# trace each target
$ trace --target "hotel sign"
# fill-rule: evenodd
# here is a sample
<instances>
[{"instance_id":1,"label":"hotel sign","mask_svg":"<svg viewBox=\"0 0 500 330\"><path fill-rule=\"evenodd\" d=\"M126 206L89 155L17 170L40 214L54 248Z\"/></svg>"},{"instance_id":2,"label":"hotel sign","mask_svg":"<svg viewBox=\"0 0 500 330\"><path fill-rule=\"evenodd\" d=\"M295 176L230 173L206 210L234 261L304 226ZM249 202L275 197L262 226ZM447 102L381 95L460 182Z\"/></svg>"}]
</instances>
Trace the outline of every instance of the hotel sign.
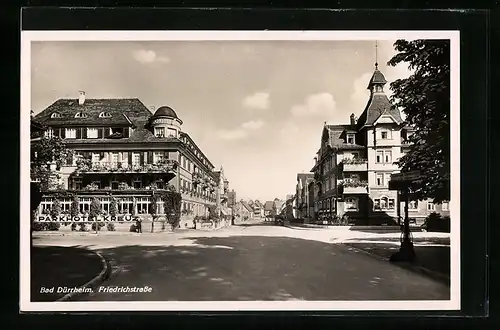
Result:
<instances>
[{"instance_id":1,"label":"hotel sign","mask_svg":"<svg viewBox=\"0 0 500 330\"><path fill-rule=\"evenodd\" d=\"M131 215L127 215L115 216L106 215L94 217L85 216L85 215L80 216L62 215L55 217L48 215L41 215L36 218L34 222L128 222L133 221L136 217Z\"/></svg>"}]
</instances>

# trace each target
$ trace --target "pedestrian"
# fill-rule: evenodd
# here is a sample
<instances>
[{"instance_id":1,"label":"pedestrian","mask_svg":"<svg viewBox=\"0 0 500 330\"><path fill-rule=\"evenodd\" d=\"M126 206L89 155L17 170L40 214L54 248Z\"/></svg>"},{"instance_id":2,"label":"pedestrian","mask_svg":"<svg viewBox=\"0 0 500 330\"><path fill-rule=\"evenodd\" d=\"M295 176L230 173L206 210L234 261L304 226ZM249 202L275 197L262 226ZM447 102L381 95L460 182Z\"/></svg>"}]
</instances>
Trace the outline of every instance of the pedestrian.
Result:
<instances>
[{"instance_id":1,"label":"pedestrian","mask_svg":"<svg viewBox=\"0 0 500 330\"><path fill-rule=\"evenodd\" d=\"M138 233L142 233L142 221L140 217L137 217L136 220L136 229Z\"/></svg>"}]
</instances>

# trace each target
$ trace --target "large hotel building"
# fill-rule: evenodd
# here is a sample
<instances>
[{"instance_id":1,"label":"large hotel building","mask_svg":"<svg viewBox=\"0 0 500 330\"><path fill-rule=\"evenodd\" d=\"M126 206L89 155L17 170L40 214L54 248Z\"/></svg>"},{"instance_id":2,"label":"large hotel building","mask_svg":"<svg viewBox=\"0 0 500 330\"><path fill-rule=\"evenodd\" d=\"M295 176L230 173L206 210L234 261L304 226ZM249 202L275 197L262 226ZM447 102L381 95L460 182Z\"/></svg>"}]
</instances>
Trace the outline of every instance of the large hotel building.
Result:
<instances>
[{"instance_id":1,"label":"large hotel building","mask_svg":"<svg viewBox=\"0 0 500 330\"><path fill-rule=\"evenodd\" d=\"M173 109L166 106L160 107L153 113L138 99L86 99L85 92L80 92L79 98L58 100L34 117L34 121L44 125L46 137L57 136L63 139L67 147L74 151L74 156L60 168L60 189L74 193L79 197L80 213L89 212L92 197L99 197L104 212L109 211L111 196L118 200L118 213L123 214L148 214L150 210L151 190L172 189L182 194L181 219L191 222L193 216L208 216L210 207L220 214L231 214L227 207L228 182L223 173L223 169L217 170L208 158L187 133L182 131L182 121ZM38 211L41 212L51 207L53 198L48 191L44 197ZM63 212L69 211L71 199L61 199Z\"/></svg>"},{"instance_id":2,"label":"large hotel building","mask_svg":"<svg viewBox=\"0 0 500 330\"><path fill-rule=\"evenodd\" d=\"M399 169L395 162L409 149L408 138L413 131L403 120L399 109L392 105L384 90L387 81L377 65L368 84L370 95L366 106L358 120L352 113L349 123L341 125L329 125L325 122L321 136L321 144L315 158L315 164L310 174L297 174L297 208L299 216L303 218L326 218L347 215L353 219L359 219L361 223L377 224L390 222L404 213L404 204L398 202L397 191L389 190L388 183L393 173L398 173ZM409 207L409 217L420 224L429 213L435 212L449 216L449 203L435 204L429 201L411 201Z\"/></svg>"}]
</instances>

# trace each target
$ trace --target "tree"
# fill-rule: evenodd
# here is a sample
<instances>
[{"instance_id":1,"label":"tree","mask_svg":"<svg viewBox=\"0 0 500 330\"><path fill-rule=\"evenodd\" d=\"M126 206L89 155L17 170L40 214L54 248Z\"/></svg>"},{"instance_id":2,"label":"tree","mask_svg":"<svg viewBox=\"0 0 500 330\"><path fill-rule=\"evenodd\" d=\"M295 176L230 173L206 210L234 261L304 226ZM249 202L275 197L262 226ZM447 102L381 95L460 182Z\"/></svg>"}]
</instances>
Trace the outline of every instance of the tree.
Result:
<instances>
[{"instance_id":1,"label":"tree","mask_svg":"<svg viewBox=\"0 0 500 330\"><path fill-rule=\"evenodd\" d=\"M70 207L70 214L72 218L77 217L79 213L79 200L78 196L74 195L72 201L72 203ZM76 228L76 223L72 221L71 225L71 229L73 232Z\"/></svg>"},{"instance_id":2,"label":"tree","mask_svg":"<svg viewBox=\"0 0 500 330\"><path fill-rule=\"evenodd\" d=\"M39 181L41 190L44 191L54 188L58 188L54 184L59 179L59 175L51 168L50 164L55 164L55 170L59 170L61 166L71 160L73 156L72 150L68 149L62 139L58 137L42 137L41 139L31 144L31 179L34 181Z\"/></svg>"},{"instance_id":3,"label":"tree","mask_svg":"<svg viewBox=\"0 0 500 330\"><path fill-rule=\"evenodd\" d=\"M164 202L164 213L167 218L173 232L179 225L180 221L181 209L182 197L180 193L173 191L167 191L162 193L162 198Z\"/></svg>"},{"instance_id":4,"label":"tree","mask_svg":"<svg viewBox=\"0 0 500 330\"><path fill-rule=\"evenodd\" d=\"M412 198L420 200L429 198L438 203L450 200L450 56L450 40L417 40L411 41L397 40L394 45L395 49L398 53L391 58L387 65L395 66L400 63L405 62L414 73L407 78L397 80L391 83L390 87L393 92L392 101L395 106L401 109L406 116L406 123L416 131L407 139L410 144L408 153L400 158L396 163L400 168L402 172L417 170L421 172L422 178L412 184L410 188L413 193Z\"/></svg>"},{"instance_id":5,"label":"tree","mask_svg":"<svg viewBox=\"0 0 500 330\"><path fill-rule=\"evenodd\" d=\"M151 216L152 214L151 230L152 234L154 231L154 223L156 219L158 211L157 203L158 201L158 195L157 195L153 193L151 197L150 212Z\"/></svg>"},{"instance_id":6,"label":"tree","mask_svg":"<svg viewBox=\"0 0 500 330\"><path fill-rule=\"evenodd\" d=\"M102 214L102 210L101 205L99 199L95 196L92 200L90 207L89 218L93 221L92 225L92 229L98 231L104 225L97 221L97 217Z\"/></svg>"}]
</instances>

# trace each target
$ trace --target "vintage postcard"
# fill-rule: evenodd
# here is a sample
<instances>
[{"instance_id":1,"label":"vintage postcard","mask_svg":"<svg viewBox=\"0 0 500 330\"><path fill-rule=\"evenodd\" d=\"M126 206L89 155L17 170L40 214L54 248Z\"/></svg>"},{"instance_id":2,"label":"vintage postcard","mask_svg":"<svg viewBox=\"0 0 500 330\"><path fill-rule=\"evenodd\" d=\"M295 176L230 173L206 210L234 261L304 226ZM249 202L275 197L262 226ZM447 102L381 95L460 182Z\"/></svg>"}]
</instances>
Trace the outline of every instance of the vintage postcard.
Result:
<instances>
[{"instance_id":1,"label":"vintage postcard","mask_svg":"<svg viewBox=\"0 0 500 330\"><path fill-rule=\"evenodd\" d=\"M459 31L23 31L22 36L20 303L21 311L223 311L280 310L329 311L460 310Z\"/></svg>"}]
</instances>

